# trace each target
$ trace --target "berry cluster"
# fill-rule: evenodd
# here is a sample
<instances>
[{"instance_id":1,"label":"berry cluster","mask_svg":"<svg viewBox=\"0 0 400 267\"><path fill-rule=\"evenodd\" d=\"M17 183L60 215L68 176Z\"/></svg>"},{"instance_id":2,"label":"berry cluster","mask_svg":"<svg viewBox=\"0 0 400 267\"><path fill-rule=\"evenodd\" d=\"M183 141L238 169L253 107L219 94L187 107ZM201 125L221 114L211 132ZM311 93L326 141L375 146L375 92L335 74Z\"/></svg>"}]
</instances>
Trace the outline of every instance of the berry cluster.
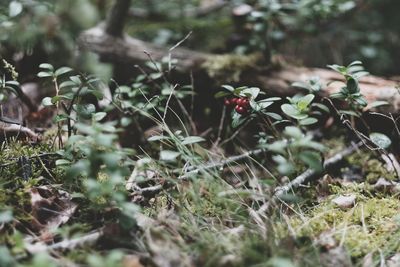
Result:
<instances>
[{"instance_id":1,"label":"berry cluster","mask_svg":"<svg viewBox=\"0 0 400 267\"><path fill-rule=\"evenodd\" d=\"M237 98L225 99L225 100L224 104L229 107L229 106L233 106L235 107L235 111L240 114L243 115L247 114L250 108L250 103L249 99L242 97L241 98Z\"/></svg>"}]
</instances>

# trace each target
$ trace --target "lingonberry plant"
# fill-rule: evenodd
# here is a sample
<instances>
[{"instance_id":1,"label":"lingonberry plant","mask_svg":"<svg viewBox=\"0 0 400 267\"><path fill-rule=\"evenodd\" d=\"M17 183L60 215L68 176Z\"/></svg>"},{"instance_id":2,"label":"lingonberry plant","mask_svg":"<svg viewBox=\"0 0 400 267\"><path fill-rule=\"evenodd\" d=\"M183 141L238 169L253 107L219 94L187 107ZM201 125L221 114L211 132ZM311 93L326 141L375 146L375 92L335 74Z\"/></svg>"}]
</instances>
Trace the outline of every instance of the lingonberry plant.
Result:
<instances>
[{"instance_id":1,"label":"lingonberry plant","mask_svg":"<svg viewBox=\"0 0 400 267\"><path fill-rule=\"evenodd\" d=\"M363 114L371 109L388 104L386 101L375 101L369 104L361 92L359 84L359 79L368 74L364 69L361 61L354 61L347 66L333 65L327 66L344 76L345 84L338 93L335 93L330 96L333 99L338 99L343 101L348 105L348 109L345 110L341 109L336 111L342 116L342 120L363 142L367 143L369 142L376 146L370 149L376 149L381 150L382 153L387 154L385 149L389 148L392 142L388 136L382 133L376 132L370 132L368 136L362 133L355 128L354 118L358 118L369 130L368 124L363 120ZM345 118L345 116L351 116L351 125ZM396 122L394 122L396 127Z\"/></svg>"},{"instance_id":2,"label":"lingonberry plant","mask_svg":"<svg viewBox=\"0 0 400 267\"><path fill-rule=\"evenodd\" d=\"M277 101L282 99L279 97L274 97L257 100L258 96L264 94L259 88L255 87L246 87L246 86L235 88L229 85L223 85L224 91L219 92L214 96L217 98L224 98L224 105L229 108L232 108L232 127L236 128L241 125L246 121L251 120L260 116L265 116L279 121L283 119L279 114L272 112L267 111L267 108Z\"/></svg>"},{"instance_id":3,"label":"lingonberry plant","mask_svg":"<svg viewBox=\"0 0 400 267\"><path fill-rule=\"evenodd\" d=\"M284 128L282 136L279 140L273 141L260 146L276 154L272 158L278 166L276 167L280 173L284 175L289 175L294 173L299 167L301 168L301 164L304 164L310 168L318 171L322 170L322 160L321 153L325 151L325 147L321 144L313 140L313 136L310 134L304 134L300 128L293 126L288 126Z\"/></svg>"},{"instance_id":4,"label":"lingonberry plant","mask_svg":"<svg viewBox=\"0 0 400 267\"><path fill-rule=\"evenodd\" d=\"M172 85L166 78L166 76L176 61L172 59L168 61L156 62L152 61L147 63L148 70L140 69L143 73L136 77L133 83L129 85L118 86L114 95L114 104L118 109L128 115L121 120L124 127L133 123L138 126L145 118L154 117L152 118L162 119L162 115L165 111L166 104L172 98L183 108L182 102L181 101L189 96L193 95L193 88L189 85Z\"/></svg>"},{"instance_id":5,"label":"lingonberry plant","mask_svg":"<svg viewBox=\"0 0 400 267\"><path fill-rule=\"evenodd\" d=\"M232 127L237 127L245 121L260 117L262 122L268 125L265 131L258 134L258 139L259 147L273 153L272 159L277 165L277 171L284 175L289 175L294 173L300 167L299 163L306 164L307 166L316 170L321 170L322 166L322 159L320 153L324 151L324 146L312 140L313 136L310 134L303 134L304 127L318 122L317 118L311 116L319 115L321 109L326 111L329 109L320 103L312 103L315 97L315 94L299 95L286 99L290 102L281 104L281 109L284 115L296 121L286 120L280 114L268 111L267 108L282 99L278 97L273 97L256 100L261 93L259 88L253 87L244 87L234 88L228 85L222 86L226 91L217 92L216 97L220 98L224 97L224 105L229 108L232 108ZM274 126L278 124L293 124L293 126L286 126L280 133ZM275 121L272 124L271 119Z\"/></svg>"},{"instance_id":6,"label":"lingonberry plant","mask_svg":"<svg viewBox=\"0 0 400 267\"><path fill-rule=\"evenodd\" d=\"M330 98L345 100L349 105L352 113L344 112L350 115L360 116L362 109L368 105L367 101L360 91L359 84L359 79L369 73L364 70L360 61L355 61L350 64L346 67L337 65L329 65L330 68L344 76L346 83L346 85L341 88L340 92L332 94Z\"/></svg>"},{"instance_id":7,"label":"lingonberry plant","mask_svg":"<svg viewBox=\"0 0 400 267\"><path fill-rule=\"evenodd\" d=\"M349 106L349 110L339 110L340 113L358 117L360 117L367 106L368 102L362 94L360 90L359 83L359 79L369 74L363 67L361 61L354 61L347 66L333 65L329 65L327 66L344 76L346 82L339 92L332 94L330 97L334 99L339 99L345 101ZM377 107L389 104L385 101L376 101L369 104L369 108Z\"/></svg>"},{"instance_id":8,"label":"lingonberry plant","mask_svg":"<svg viewBox=\"0 0 400 267\"><path fill-rule=\"evenodd\" d=\"M58 136L61 147L62 145L62 140L61 135L64 130L67 132L69 137L73 134L74 129L73 128L74 123L81 121L93 119L99 121L105 117L107 113L101 112L96 113L96 108L94 104L88 103L86 99L91 96L94 96L97 100L101 100L103 97L103 93L98 89L97 85L100 81L96 77L81 75L72 75L68 77L65 75L74 71L70 68L66 67L62 67L56 70L49 64L45 63L40 65L42 71L38 73L38 77L45 78L50 78L55 88L55 96L51 97L45 97L42 101L43 106L48 107L55 107L57 114L54 119L58 126Z\"/></svg>"}]
</instances>

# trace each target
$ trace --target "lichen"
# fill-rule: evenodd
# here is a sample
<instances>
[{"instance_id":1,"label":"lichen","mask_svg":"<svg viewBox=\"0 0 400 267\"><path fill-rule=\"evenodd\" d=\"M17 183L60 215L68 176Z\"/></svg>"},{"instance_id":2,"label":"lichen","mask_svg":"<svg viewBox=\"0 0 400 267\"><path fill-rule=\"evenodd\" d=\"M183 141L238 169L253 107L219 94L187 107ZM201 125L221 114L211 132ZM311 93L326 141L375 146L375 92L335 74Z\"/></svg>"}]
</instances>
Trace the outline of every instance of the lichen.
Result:
<instances>
[{"instance_id":1,"label":"lichen","mask_svg":"<svg viewBox=\"0 0 400 267\"><path fill-rule=\"evenodd\" d=\"M226 55L218 55L211 57L205 62L203 63L202 67L207 71L208 75L214 79L219 83L234 83L239 81L241 76L243 72L248 71L254 70L256 68L257 64L262 58L262 54L242 55L224 54Z\"/></svg>"}]
</instances>

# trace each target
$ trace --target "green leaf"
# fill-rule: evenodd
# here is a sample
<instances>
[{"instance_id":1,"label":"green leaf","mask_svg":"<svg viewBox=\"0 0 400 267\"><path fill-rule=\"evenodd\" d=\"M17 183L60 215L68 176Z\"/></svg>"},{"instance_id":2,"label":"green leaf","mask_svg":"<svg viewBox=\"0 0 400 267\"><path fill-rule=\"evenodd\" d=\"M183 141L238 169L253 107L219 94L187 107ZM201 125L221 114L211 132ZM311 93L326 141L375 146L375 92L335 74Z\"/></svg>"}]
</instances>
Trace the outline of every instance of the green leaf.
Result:
<instances>
[{"instance_id":1,"label":"green leaf","mask_svg":"<svg viewBox=\"0 0 400 267\"><path fill-rule=\"evenodd\" d=\"M20 86L19 82L15 81L7 81L5 84L12 87L19 88Z\"/></svg>"},{"instance_id":2,"label":"green leaf","mask_svg":"<svg viewBox=\"0 0 400 267\"><path fill-rule=\"evenodd\" d=\"M69 80L70 81L65 81L60 84L59 87L61 89L65 88L66 87L71 87L76 85L75 83Z\"/></svg>"},{"instance_id":3,"label":"green leaf","mask_svg":"<svg viewBox=\"0 0 400 267\"><path fill-rule=\"evenodd\" d=\"M160 160L170 162L176 161L177 158L180 154L180 152L168 150L164 150L160 152Z\"/></svg>"},{"instance_id":4,"label":"green leaf","mask_svg":"<svg viewBox=\"0 0 400 267\"><path fill-rule=\"evenodd\" d=\"M97 100L101 100L105 97L104 96L103 92L97 90L93 90L91 91L90 91L92 95L93 95L95 96Z\"/></svg>"},{"instance_id":5,"label":"green leaf","mask_svg":"<svg viewBox=\"0 0 400 267\"><path fill-rule=\"evenodd\" d=\"M354 77L352 78L358 79L362 78L361 77L369 75L369 72L365 71L360 71L352 75Z\"/></svg>"},{"instance_id":6,"label":"green leaf","mask_svg":"<svg viewBox=\"0 0 400 267\"><path fill-rule=\"evenodd\" d=\"M305 163L306 164L311 168L317 171L321 171L323 168L321 157L319 153L310 151L303 151L298 155L299 159Z\"/></svg>"},{"instance_id":7,"label":"green leaf","mask_svg":"<svg viewBox=\"0 0 400 267\"><path fill-rule=\"evenodd\" d=\"M162 77L163 75L163 73L161 72L157 72L155 73L151 73L149 76L151 79L156 80Z\"/></svg>"},{"instance_id":8,"label":"green leaf","mask_svg":"<svg viewBox=\"0 0 400 267\"><path fill-rule=\"evenodd\" d=\"M328 113L330 112L329 108L325 105L320 103L313 103L312 106L315 107L316 107L327 113Z\"/></svg>"},{"instance_id":9,"label":"green leaf","mask_svg":"<svg viewBox=\"0 0 400 267\"><path fill-rule=\"evenodd\" d=\"M101 121L102 119L106 117L107 113L105 112L98 112L93 115L93 119L96 121Z\"/></svg>"},{"instance_id":10,"label":"green leaf","mask_svg":"<svg viewBox=\"0 0 400 267\"><path fill-rule=\"evenodd\" d=\"M65 121L69 118L69 116L65 114L58 114L58 115L54 117L54 122L56 123L60 122Z\"/></svg>"},{"instance_id":11,"label":"green leaf","mask_svg":"<svg viewBox=\"0 0 400 267\"><path fill-rule=\"evenodd\" d=\"M229 85L223 85L220 87L222 87L227 90L231 92L233 92L235 90L234 87L233 87Z\"/></svg>"},{"instance_id":12,"label":"green leaf","mask_svg":"<svg viewBox=\"0 0 400 267\"><path fill-rule=\"evenodd\" d=\"M79 76L77 75L73 76L70 76L69 79L74 83L77 85L80 85L82 82Z\"/></svg>"},{"instance_id":13,"label":"green leaf","mask_svg":"<svg viewBox=\"0 0 400 267\"><path fill-rule=\"evenodd\" d=\"M372 142L380 148L382 149L386 149L390 147L391 143L392 143L390 138L384 134L375 132L373 134L372 132L369 136Z\"/></svg>"},{"instance_id":14,"label":"green leaf","mask_svg":"<svg viewBox=\"0 0 400 267\"><path fill-rule=\"evenodd\" d=\"M357 60L352 62L347 66L350 67L356 65L362 65L362 61Z\"/></svg>"},{"instance_id":15,"label":"green leaf","mask_svg":"<svg viewBox=\"0 0 400 267\"><path fill-rule=\"evenodd\" d=\"M268 98L261 100L263 101L273 102L278 101L282 99L279 97L272 97Z\"/></svg>"},{"instance_id":16,"label":"green leaf","mask_svg":"<svg viewBox=\"0 0 400 267\"><path fill-rule=\"evenodd\" d=\"M257 98L258 94L260 93L260 89L256 87L249 87L251 88L246 88L242 90L241 89L240 95L247 97L250 97L248 98L253 99Z\"/></svg>"},{"instance_id":17,"label":"green leaf","mask_svg":"<svg viewBox=\"0 0 400 267\"><path fill-rule=\"evenodd\" d=\"M9 210L4 210L6 211L1 211L0 214L0 224L11 222L13 220L13 216L11 211Z\"/></svg>"},{"instance_id":18,"label":"green leaf","mask_svg":"<svg viewBox=\"0 0 400 267\"><path fill-rule=\"evenodd\" d=\"M275 267L293 267L297 266L289 259L280 257L274 257L269 259L266 266Z\"/></svg>"},{"instance_id":19,"label":"green leaf","mask_svg":"<svg viewBox=\"0 0 400 267\"><path fill-rule=\"evenodd\" d=\"M301 130L298 128L294 126L289 126L285 127L284 131L285 135L292 137L296 139L299 139L303 137L304 136Z\"/></svg>"},{"instance_id":20,"label":"green leaf","mask_svg":"<svg viewBox=\"0 0 400 267\"><path fill-rule=\"evenodd\" d=\"M60 67L62 68L57 69L55 73L55 76L60 76L69 72L74 71L71 68L67 67Z\"/></svg>"},{"instance_id":21,"label":"green leaf","mask_svg":"<svg viewBox=\"0 0 400 267\"><path fill-rule=\"evenodd\" d=\"M346 74L347 70L347 68L346 67L334 64L335 65L328 65L327 67L332 69L333 70L343 75Z\"/></svg>"},{"instance_id":22,"label":"green leaf","mask_svg":"<svg viewBox=\"0 0 400 267\"><path fill-rule=\"evenodd\" d=\"M182 142L182 145L186 145L196 143L205 141L205 139L201 137L197 136L188 136L187 138L186 136Z\"/></svg>"},{"instance_id":23,"label":"green leaf","mask_svg":"<svg viewBox=\"0 0 400 267\"><path fill-rule=\"evenodd\" d=\"M155 135L150 137L146 140L149 142L159 141L164 140L170 139L169 137L162 135Z\"/></svg>"},{"instance_id":24,"label":"green leaf","mask_svg":"<svg viewBox=\"0 0 400 267\"><path fill-rule=\"evenodd\" d=\"M56 163L55 161L56 166L68 166L72 164L71 161L63 159L58 159L57 161L56 159Z\"/></svg>"},{"instance_id":25,"label":"green leaf","mask_svg":"<svg viewBox=\"0 0 400 267\"><path fill-rule=\"evenodd\" d=\"M264 115L265 113L265 115L270 117L274 119L275 120L279 121L283 120L282 116L276 113L270 112L263 112Z\"/></svg>"},{"instance_id":26,"label":"green leaf","mask_svg":"<svg viewBox=\"0 0 400 267\"><path fill-rule=\"evenodd\" d=\"M52 101L51 97L45 97L42 101L42 105L46 107L51 106L53 106L54 105Z\"/></svg>"},{"instance_id":27,"label":"green leaf","mask_svg":"<svg viewBox=\"0 0 400 267\"><path fill-rule=\"evenodd\" d=\"M23 4L18 1L11 1L9 5L9 15L10 17L14 17L18 15L22 12L23 8Z\"/></svg>"},{"instance_id":28,"label":"green leaf","mask_svg":"<svg viewBox=\"0 0 400 267\"><path fill-rule=\"evenodd\" d=\"M283 104L281 107L281 109L284 113L290 117L300 120L300 119L304 119L308 117L308 115L306 114L301 114L299 110L295 109L297 108L290 104Z\"/></svg>"},{"instance_id":29,"label":"green leaf","mask_svg":"<svg viewBox=\"0 0 400 267\"><path fill-rule=\"evenodd\" d=\"M255 103L259 106L259 109L265 109L273 104L274 102L266 100L261 100Z\"/></svg>"},{"instance_id":30,"label":"green leaf","mask_svg":"<svg viewBox=\"0 0 400 267\"><path fill-rule=\"evenodd\" d=\"M38 77L43 78L48 77L52 77L53 76L52 73L48 72L39 72L37 75Z\"/></svg>"},{"instance_id":31,"label":"green leaf","mask_svg":"<svg viewBox=\"0 0 400 267\"><path fill-rule=\"evenodd\" d=\"M368 103L366 99L362 96L358 96L360 97L356 97L355 100L360 106L364 107L368 105Z\"/></svg>"},{"instance_id":32,"label":"green leaf","mask_svg":"<svg viewBox=\"0 0 400 267\"><path fill-rule=\"evenodd\" d=\"M318 121L317 119L312 117L308 117L308 118L303 119L299 121L300 125L305 125L303 126L310 125L317 123Z\"/></svg>"},{"instance_id":33,"label":"green leaf","mask_svg":"<svg viewBox=\"0 0 400 267\"><path fill-rule=\"evenodd\" d=\"M238 112L233 111L232 120L231 124L232 128L236 128L243 124L247 119L247 117L244 117L237 113Z\"/></svg>"},{"instance_id":34,"label":"green leaf","mask_svg":"<svg viewBox=\"0 0 400 267\"><path fill-rule=\"evenodd\" d=\"M290 85L293 87L294 87L307 90L309 91L311 89L309 85L303 82L295 82Z\"/></svg>"},{"instance_id":35,"label":"green leaf","mask_svg":"<svg viewBox=\"0 0 400 267\"><path fill-rule=\"evenodd\" d=\"M270 143L267 147L268 150L278 153L284 153L287 146L287 141L285 140L278 140L280 141L276 141L271 144Z\"/></svg>"},{"instance_id":36,"label":"green leaf","mask_svg":"<svg viewBox=\"0 0 400 267\"><path fill-rule=\"evenodd\" d=\"M121 125L122 127L126 127L130 125L132 123L132 119L127 117L123 117L122 119L121 117Z\"/></svg>"},{"instance_id":37,"label":"green leaf","mask_svg":"<svg viewBox=\"0 0 400 267\"><path fill-rule=\"evenodd\" d=\"M351 116L359 117L359 113L358 115L356 112L349 110L339 110L340 115L341 114L345 114Z\"/></svg>"},{"instance_id":38,"label":"green leaf","mask_svg":"<svg viewBox=\"0 0 400 267\"><path fill-rule=\"evenodd\" d=\"M51 64L47 63L43 63L39 65L39 68L48 70L52 72L54 71L54 68Z\"/></svg>"},{"instance_id":39,"label":"green leaf","mask_svg":"<svg viewBox=\"0 0 400 267\"><path fill-rule=\"evenodd\" d=\"M358 82L357 80L351 77L347 81L346 87L350 94L358 93L360 91L359 87Z\"/></svg>"},{"instance_id":40,"label":"green leaf","mask_svg":"<svg viewBox=\"0 0 400 267\"><path fill-rule=\"evenodd\" d=\"M227 92L221 91L219 92L218 92L213 96L216 98L220 98L225 97L230 95L232 94Z\"/></svg>"},{"instance_id":41,"label":"green leaf","mask_svg":"<svg viewBox=\"0 0 400 267\"><path fill-rule=\"evenodd\" d=\"M72 107L74 107L74 109L78 114L80 116L85 119L90 119L92 115L96 110L95 106L92 104L80 104L78 105L76 104Z\"/></svg>"},{"instance_id":42,"label":"green leaf","mask_svg":"<svg viewBox=\"0 0 400 267\"><path fill-rule=\"evenodd\" d=\"M297 106L299 109L300 110L304 110L308 107L315 97L315 95L311 94L309 94L303 97L297 102Z\"/></svg>"},{"instance_id":43,"label":"green leaf","mask_svg":"<svg viewBox=\"0 0 400 267\"><path fill-rule=\"evenodd\" d=\"M376 101L372 102L369 106L370 109L386 105L388 105L390 104L386 101Z\"/></svg>"},{"instance_id":44,"label":"green leaf","mask_svg":"<svg viewBox=\"0 0 400 267\"><path fill-rule=\"evenodd\" d=\"M279 164L277 168L279 173L281 173L283 175L288 175L292 174L295 170L294 166L291 163L287 162L288 163Z\"/></svg>"},{"instance_id":45,"label":"green leaf","mask_svg":"<svg viewBox=\"0 0 400 267\"><path fill-rule=\"evenodd\" d=\"M333 93L329 96L332 98L335 99L344 99L345 97L345 96L342 92L338 92L337 93Z\"/></svg>"}]
</instances>

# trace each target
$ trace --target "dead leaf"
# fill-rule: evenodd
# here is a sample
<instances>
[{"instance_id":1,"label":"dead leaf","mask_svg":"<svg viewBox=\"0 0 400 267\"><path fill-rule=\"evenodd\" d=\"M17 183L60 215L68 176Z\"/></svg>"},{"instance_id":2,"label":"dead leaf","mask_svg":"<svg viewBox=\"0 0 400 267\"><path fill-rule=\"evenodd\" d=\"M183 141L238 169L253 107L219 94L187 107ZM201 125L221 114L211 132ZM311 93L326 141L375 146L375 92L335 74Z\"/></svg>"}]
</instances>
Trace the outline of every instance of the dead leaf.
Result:
<instances>
[{"instance_id":1,"label":"dead leaf","mask_svg":"<svg viewBox=\"0 0 400 267\"><path fill-rule=\"evenodd\" d=\"M144 267L140 262L140 257L136 255L128 255L124 256L122 264L123 267Z\"/></svg>"},{"instance_id":2,"label":"dead leaf","mask_svg":"<svg viewBox=\"0 0 400 267\"><path fill-rule=\"evenodd\" d=\"M30 224L30 226L39 236L39 240L45 242L52 241L53 237L53 231L66 222L71 218L77 207L77 204L72 202L70 194L64 191L55 189L47 186L41 186L39 187L32 187L28 192L30 195L30 213L32 217Z\"/></svg>"},{"instance_id":3,"label":"dead leaf","mask_svg":"<svg viewBox=\"0 0 400 267\"><path fill-rule=\"evenodd\" d=\"M400 265L400 253L398 253L394 255L388 259L386 263L387 263L387 267L399 267Z\"/></svg>"},{"instance_id":4,"label":"dead leaf","mask_svg":"<svg viewBox=\"0 0 400 267\"><path fill-rule=\"evenodd\" d=\"M362 267L367 267L374 266L373 261L373 253L369 252L371 253L368 253L368 254L364 256L362 264Z\"/></svg>"},{"instance_id":5,"label":"dead leaf","mask_svg":"<svg viewBox=\"0 0 400 267\"><path fill-rule=\"evenodd\" d=\"M188 254L181 250L177 244L179 243L169 234L165 230L163 227L158 227L156 228L148 229L145 234L146 239L146 243L150 252L152 256L151 259L154 264L159 267L189 267L193 266L190 258Z\"/></svg>"},{"instance_id":6,"label":"dead leaf","mask_svg":"<svg viewBox=\"0 0 400 267\"><path fill-rule=\"evenodd\" d=\"M322 267L349 267L353 266L351 259L344 247L340 246L337 247L332 249L331 249L326 252L321 253L320 258Z\"/></svg>"}]
</instances>

